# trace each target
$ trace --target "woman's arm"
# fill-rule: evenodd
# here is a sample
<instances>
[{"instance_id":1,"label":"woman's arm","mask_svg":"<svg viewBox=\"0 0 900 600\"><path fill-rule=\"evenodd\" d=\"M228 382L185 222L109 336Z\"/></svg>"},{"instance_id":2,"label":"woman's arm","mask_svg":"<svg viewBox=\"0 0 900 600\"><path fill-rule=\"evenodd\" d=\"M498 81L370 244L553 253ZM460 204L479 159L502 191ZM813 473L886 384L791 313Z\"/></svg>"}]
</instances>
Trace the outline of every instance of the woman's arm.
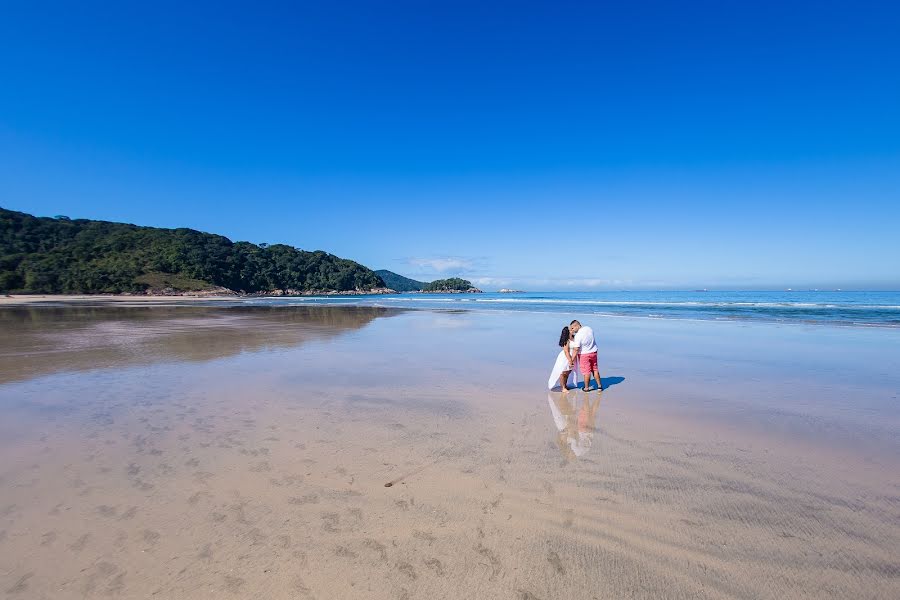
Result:
<instances>
[{"instance_id":1,"label":"woman's arm","mask_svg":"<svg viewBox=\"0 0 900 600\"><path fill-rule=\"evenodd\" d=\"M567 342L563 348L564 353L570 366L574 364L574 358L573 354L572 354L568 343Z\"/></svg>"}]
</instances>

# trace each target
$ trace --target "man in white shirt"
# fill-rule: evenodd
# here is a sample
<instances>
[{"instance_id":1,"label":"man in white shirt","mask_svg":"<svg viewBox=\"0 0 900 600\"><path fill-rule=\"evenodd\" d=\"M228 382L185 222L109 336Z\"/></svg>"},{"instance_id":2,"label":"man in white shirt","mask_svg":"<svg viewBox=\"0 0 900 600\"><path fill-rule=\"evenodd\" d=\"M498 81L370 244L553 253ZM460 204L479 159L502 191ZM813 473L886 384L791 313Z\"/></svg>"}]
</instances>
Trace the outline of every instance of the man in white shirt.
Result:
<instances>
[{"instance_id":1,"label":"man in white shirt","mask_svg":"<svg viewBox=\"0 0 900 600\"><path fill-rule=\"evenodd\" d=\"M588 391L590 384L590 380L592 373L597 385L597 390L602 392L602 385L598 369L597 356L597 348L592 329L586 326L582 326L579 321L573 320L570 324L570 331L574 332L575 336L573 340L579 354L579 362L580 370L584 378L584 390Z\"/></svg>"}]
</instances>

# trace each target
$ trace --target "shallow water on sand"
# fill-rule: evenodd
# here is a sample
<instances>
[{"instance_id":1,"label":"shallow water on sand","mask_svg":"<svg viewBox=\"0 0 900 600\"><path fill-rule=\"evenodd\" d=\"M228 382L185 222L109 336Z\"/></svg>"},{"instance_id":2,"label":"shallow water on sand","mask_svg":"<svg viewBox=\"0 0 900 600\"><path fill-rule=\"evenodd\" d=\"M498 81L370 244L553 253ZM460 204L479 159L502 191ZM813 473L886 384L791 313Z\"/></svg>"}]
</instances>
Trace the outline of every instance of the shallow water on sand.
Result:
<instances>
[{"instance_id":1,"label":"shallow water on sand","mask_svg":"<svg viewBox=\"0 0 900 600\"><path fill-rule=\"evenodd\" d=\"M883 598L900 596L900 508L899 331L592 318L601 346L601 369L609 388L603 393L548 394L545 385L560 324L556 315L385 310L374 307L79 307L5 307L0 316L0 593L12 598L461 598L785 598Z\"/></svg>"}]
</instances>

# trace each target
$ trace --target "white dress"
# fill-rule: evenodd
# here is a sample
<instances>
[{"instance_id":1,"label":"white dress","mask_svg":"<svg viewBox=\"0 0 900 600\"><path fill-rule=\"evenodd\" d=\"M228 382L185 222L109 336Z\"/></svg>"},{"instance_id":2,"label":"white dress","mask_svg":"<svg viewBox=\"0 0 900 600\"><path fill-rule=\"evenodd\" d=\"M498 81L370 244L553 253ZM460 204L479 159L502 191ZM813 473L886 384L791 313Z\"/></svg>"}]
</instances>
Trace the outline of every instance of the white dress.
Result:
<instances>
[{"instance_id":1,"label":"white dress","mask_svg":"<svg viewBox=\"0 0 900 600\"><path fill-rule=\"evenodd\" d=\"M560 350L559 354L557 358L548 381L548 389L552 391L557 390L561 391L559 384L559 378L563 372L570 370L568 361L564 350ZM577 373L577 368L572 368L567 381L567 387L572 388L577 387L578 380ZM573 347L574 341L569 342L570 353L574 354L578 347ZM577 366L577 357L575 357Z\"/></svg>"}]
</instances>

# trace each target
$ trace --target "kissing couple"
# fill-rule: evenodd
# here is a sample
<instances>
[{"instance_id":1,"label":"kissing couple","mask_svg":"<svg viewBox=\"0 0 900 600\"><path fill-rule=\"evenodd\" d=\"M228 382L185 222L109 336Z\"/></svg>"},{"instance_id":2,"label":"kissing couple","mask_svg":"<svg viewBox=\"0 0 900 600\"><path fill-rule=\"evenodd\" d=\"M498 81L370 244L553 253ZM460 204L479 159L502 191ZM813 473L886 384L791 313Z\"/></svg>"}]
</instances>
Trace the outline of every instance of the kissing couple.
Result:
<instances>
[{"instance_id":1,"label":"kissing couple","mask_svg":"<svg viewBox=\"0 0 900 600\"><path fill-rule=\"evenodd\" d=\"M576 365L584 380L583 391L589 391L592 375L596 383L596 391L602 391L602 385L598 369L597 354L597 347L592 329L587 326L582 326L578 320L573 320L567 327L563 327L559 341L560 351L548 382L548 389L554 390L558 387L563 393L567 393L569 389L578 387L578 376L576 370Z\"/></svg>"}]
</instances>

